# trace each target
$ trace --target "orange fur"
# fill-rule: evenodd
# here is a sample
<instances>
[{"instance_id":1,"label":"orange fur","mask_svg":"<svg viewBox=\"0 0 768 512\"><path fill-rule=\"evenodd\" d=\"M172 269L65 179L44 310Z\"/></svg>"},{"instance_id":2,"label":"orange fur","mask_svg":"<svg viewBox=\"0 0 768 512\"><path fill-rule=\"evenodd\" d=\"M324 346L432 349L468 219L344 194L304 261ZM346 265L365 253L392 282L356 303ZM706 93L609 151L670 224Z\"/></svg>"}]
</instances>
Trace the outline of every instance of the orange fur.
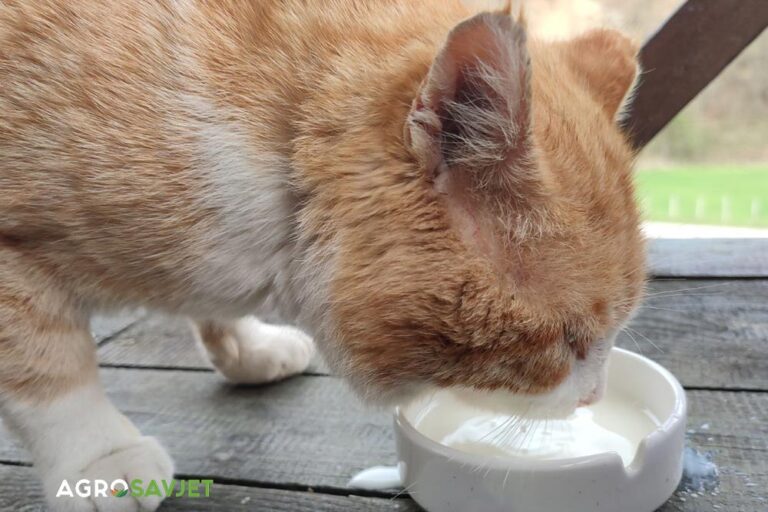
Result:
<instances>
[{"instance_id":1,"label":"orange fur","mask_svg":"<svg viewBox=\"0 0 768 512\"><path fill-rule=\"evenodd\" d=\"M607 31L566 43L527 42L531 72L525 85L524 110L525 152L506 152L504 185L484 187L473 181L485 168L448 169L448 192L437 191L428 160L437 166L443 157L438 147L429 158L403 134L411 108L452 28L471 15L459 1L214 1L161 2L9 0L0 4L0 274L9 277L0 281L0 387L45 395L36 386L57 387L93 362L73 362L68 379L50 380L48 358L61 362L67 344L30 349L28 331L47 336L100 307L135 303L191 315L246 313L257 290L224 296L189 283L218 242L219 210L206 201L211 190L201 177L206 165L197 155L201 127L212 121L189 105L201 103L218 111L217 123L237 127L252 154L268 151L287 163L283 176L296 211L284 242L294 265L307 265L300 272L327 285L326 296L307 321L326 352L367 395L398 394L421 385L464 385L536 393L550 389L568 375L573 361L624 321L638 302L644 278L644 255L630 173L633 155L612 119L634 78L634 48ZM489 40L524 29L511 20L479 34ZM53 323L40 317L58 307L60 295L67 308ZM521 155L525 156L529 180L519 174ZM493 14L475 24L495 23Z\"/></svg>"}]
</instances>

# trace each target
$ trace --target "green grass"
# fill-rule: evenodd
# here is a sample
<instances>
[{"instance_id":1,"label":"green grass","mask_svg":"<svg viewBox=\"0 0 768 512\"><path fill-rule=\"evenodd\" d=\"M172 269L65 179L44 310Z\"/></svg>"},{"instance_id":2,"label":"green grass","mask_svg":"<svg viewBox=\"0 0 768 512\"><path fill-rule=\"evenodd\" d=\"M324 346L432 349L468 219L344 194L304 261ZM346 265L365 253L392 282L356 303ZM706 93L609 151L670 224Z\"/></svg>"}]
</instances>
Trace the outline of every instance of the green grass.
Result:
<instances>
[{"instance_id":1,"label":"green grass","mask_svg":"<svg viewBox=\"0 0 768 512\"><path fill-rule=\"evenodd\" d=\"M755 227L768 227L768 166L687 166L670 168L646 169L637 173L638 194L647 220L654 221Z\"/></svg>"}]
</instances>

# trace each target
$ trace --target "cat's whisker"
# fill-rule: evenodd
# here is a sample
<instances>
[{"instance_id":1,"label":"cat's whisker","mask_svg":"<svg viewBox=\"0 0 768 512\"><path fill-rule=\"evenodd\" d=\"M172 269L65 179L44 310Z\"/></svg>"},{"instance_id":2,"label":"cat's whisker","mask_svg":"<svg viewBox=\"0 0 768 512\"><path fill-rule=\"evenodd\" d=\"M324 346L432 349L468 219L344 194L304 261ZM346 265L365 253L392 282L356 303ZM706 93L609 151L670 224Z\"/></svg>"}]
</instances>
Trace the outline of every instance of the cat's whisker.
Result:
<instances>
[{"instance_id":1,"label":"cat's whisker","mask_svg":"<svg viewBox=\"0 0 768 512\"><path fill-rule=\"evenodd\" d=\"M657 294L646 294L644 297L645 300L654 300L671 297L683 297L692 296L697 292L685 292L670 291L666 292L660 292ZM706 294L706 292L700 292L698 293Z\"/></svg>"},{"instance_id":2,"label":"cat's whisker","mask_svg":"<svg viewBox=\"0 0 768 512\"><path fill-rule=\"evenodd\" d=\"M507 481L511 471L511 468L509 468L506 472L503 480L502 489L503 490L505 489Z\"/></svg>"},{"instance_id":3,"label":"cat's whisker","mask_svg":"<svg viewBox=\"0 0 768 512\"><path fill-rule=\"evenodd\" d=\"M656 301L666 299L684 298L695 297L717 297L722 294L716 293L682 293L680 294L669 294L658 296L646 297L646 300L652 301Z\"/></svg>"},{"instance_id":4,"label":"cat's whisker","mask_svg":"<svg viewBox=\"0 0 768 512\"><path fill-rule=\"evenodd\" d=\"M533 423L529 435L525 437L524 442L520 447L525 447L529 446L531 442L535 440L536 437L543 422L540 418Z\"/></svg>"},{"instance_id":5,"label":"cat's whisker","mask_svg":"<svg viewBox=\"0 0 768 512\"><path fill-rule=\"evenodd\" d=\"M635 345L638 351L638 352L642 352L642 350L639 344L632 334L627 330L630 327L626 326L621 331L625 332Z\"/></svg>"},{"instance_id":6,"label":"cat's whisker","mask_svg":"<svg viewBox=\"0 0 768 512\"><path fill-rule=\"evenodd\" d=\"M522 450L528 437L533 429L535 423L531 422L525 425L525 429L521 430L521 434L518 438L514 438L509 442L518 450Z\"/></svg>"},{"instance_id":7,"label":"cat's whisker","mask_svg":"<svg viewBox=\"0 0 768 512\"><path fill-rule=\"evenodd\" d=\"M647 293L646 297L651 297L668 294L679 293L704 289L728 286L731 284L729 283L716 283L714 284L704 285L700 286L680 289L662 291L654 293L648 294Z\"/></svg>"},{"instance_id":8,"label":"cat's whisker","mask_svg":"<svg viewBox=\"0 0 768 512\"><path fill-rule=\"evenodd\" d=\"M510 436L513 438L516 433L520 433L518 427L525 424L525 422L529 421L526 417L530 410L533 404L529 403L522 415L516 417L514 416L511 417L514 421L509 425L505 432L502 432L500 437L497 436L492 442L495 446L499 446L505 444Z\"/></svg>"},{"instance_id":9,"label":"cat's whisker","mask_svg":"<svg viewBox=\"0 0 768 512\"><path fill-rule=\"evenodd\" d=\"M495 427L490 431L481 437L478 441L481 442L488 438L488 437L493 435L497 433L500 429L504 428L515 418L511 416L505 420Z\"/></svg>"},{"instance_id":10,"label":"cat's whisker","mask_svg":"<svg viewBox=\"0 0 768 512\"><path fill-rule=\"evenodd\" d=\"M630 327L626 328L629 329L634 333L640 336L644 339L661 353L665 352L656 344L649 338L643 334L639 331Z\"/></svg>"},{"instance_id":11,"label":"cat's whisker","mask_svg":"<svg viewBox=\"0 0 768 512\"><path fill-rule=\"evenodd\" d=\"M504 429L496 433L490 441L489 441L491 445L498 447L503 446L503 440L507 438L510 434L510 432L514 432L517 428L520 423L521 418L517 417L510 417L512 421L508 422Z\"/></svg>"},{"instance_id":12,"label":"cat's whisker","mask_svg":"<svg viewBox=\"0 0 768 512\"><path fill-rule=\"evenodd\" d=\"M473 473L478 473L480 470L485 468L487 466L485 466L481 464L477 464L479 465L475 465L473 469L470 471Z\"/></svg>"},{"instance_id":13,"label":"cat's whisker","mask_svg":"<svg viewBox=\"0 0 768 512\"><path fill-rule=\"evenodd\" d=\"M398 498L407 493L410 495L412 495L411 491L416 484L418 483L418 479L415 480L409 485L403 488L390 498L390 500L394 500Z\"/></svg>"},{"instance_id":14,"label":"cat's whisker","mask_svg":"<svg viewBox=\"0 0 768 512\"><path fill-rule=\"evenodd\" d=\"M536 425L534 430L531 436L527 442L527 444L529 444L535 440L540 433L542 427L544 422L543 420L539 420Z\"/></svg>"},{"instance_id":15,"label":"cat's whisker","mask_svg":"<svg viewBox=\"0 0 768 512\"><path fill-rule=\"evenodd\" d=\"M526 419L519 425L520 428L515 431L511 431L508 436L504 439L504 443L513 445L516 443L520 444L523 438L525 438L530 431L534 424L536 420Z\"/></svg>"},{"instance_id":16,"label":"cat's whisker","mask_svg":"<svg viewBox=\"0 0 768 512\"><path fill-rule=\"evenodd\" d=\"M666 308L657 307L648 305L643 305L639 307L642 309L648 309L664 311L679 313L685 313L688 311L678 309Z\"/></svg>"},{"instance_id":17,"label":"cat's whisker","mask_svg":"<svg viewBox=\"0 0 768 512\"><path fill-rule=\"evenodd\" d=\"M495 446L500 446L501 442L500 441L506 438L510 431L514 431L523 419L520 417L511 416L505 423L505 425L503 429L495 433L493 437L489 442Z\"/></svg>"},{"instance_id":18,"label":"cat's whisker","mask_svg":"<svg viewBox=\"0 0 768 512\"><path fill-rule=\"evenodd\" d=\"M500 443L503 445L509 445L520 444L523 438L525 438L530 431L537 420L521 417L522 422L519 425L520 429L510 430Z\"/></svg>"}]
</instances>

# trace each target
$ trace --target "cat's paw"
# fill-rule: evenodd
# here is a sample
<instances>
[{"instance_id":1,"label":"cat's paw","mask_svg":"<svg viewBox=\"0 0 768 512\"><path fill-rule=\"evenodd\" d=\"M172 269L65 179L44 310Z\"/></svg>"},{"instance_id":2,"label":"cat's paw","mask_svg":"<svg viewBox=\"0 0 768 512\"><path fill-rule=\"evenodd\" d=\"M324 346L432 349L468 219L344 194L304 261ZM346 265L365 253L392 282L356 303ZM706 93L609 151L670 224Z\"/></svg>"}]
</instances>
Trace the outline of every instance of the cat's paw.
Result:
<instances>
[{"instance_id":1,"label":"cat's paw","mask_svg":"<svg viewBox=\"0 0 768 512\"><path fill-rule=\"evenodd\" d=\"M244 384L257 384L279 380L306 370L315 352L314 343L310 337L298 329L288 326L273 325L264 323L255 318L248 317L237 321L223 346L224 350L212 357L215 366L224 376L233 382Z\"/></svg>"},{"instance_id":2,"label":"cat's paw","mask_svg":"<svg viewBox=\"0 0 768 512\"><path fill-rule=\"evenodd\" d=\"M65 468L45 477L45 486L48 497L49 511L54 512L153 512L160 506L163 498L158 496L133 496L130 492L122 496L116 496L108 489L104 490L104 484L120 489L124 488L122 483L113 484L116 480L129 483L140 478L144 489L153 479L162 490L163 480L170 482L173 478L173 464L170 457L156 439L149 437L138 437L135 442L92 462L85 469ZM61 487L64 480L68 483L66 488Z\"/></svg>"}]
</instances>

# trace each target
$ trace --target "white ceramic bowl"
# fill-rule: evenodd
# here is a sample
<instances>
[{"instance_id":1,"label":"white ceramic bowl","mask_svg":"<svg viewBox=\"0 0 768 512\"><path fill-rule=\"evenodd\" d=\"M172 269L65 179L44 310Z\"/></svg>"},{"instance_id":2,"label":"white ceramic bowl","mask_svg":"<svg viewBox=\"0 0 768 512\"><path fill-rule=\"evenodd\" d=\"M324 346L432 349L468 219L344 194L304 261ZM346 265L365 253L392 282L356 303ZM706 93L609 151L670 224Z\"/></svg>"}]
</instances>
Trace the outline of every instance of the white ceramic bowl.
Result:
<instances>
[{"instance_id":1,"label":"white ceramic bowl","mask_svg":"<svg viewBox=\"0 0 768 512\"><path fill-rule=\"evenodd\" d=\"M535 460L516 457L492 457L462 452L435 442L416 430L410 421L418 414L417 405L398 407L395 412L395 429L400 472L403 485L414 499L429 512L653 512L673 494L681 479L686 419L686 403L684 391L677 380L664 368L644 357L628 351L614 348L610 356L608 372L608 389L621 392L653 413L659 421L659 426L642 440L631 464L625 466L618 454L611 452L575 458L554 460Z\"/></svg>"}]
</instances>

